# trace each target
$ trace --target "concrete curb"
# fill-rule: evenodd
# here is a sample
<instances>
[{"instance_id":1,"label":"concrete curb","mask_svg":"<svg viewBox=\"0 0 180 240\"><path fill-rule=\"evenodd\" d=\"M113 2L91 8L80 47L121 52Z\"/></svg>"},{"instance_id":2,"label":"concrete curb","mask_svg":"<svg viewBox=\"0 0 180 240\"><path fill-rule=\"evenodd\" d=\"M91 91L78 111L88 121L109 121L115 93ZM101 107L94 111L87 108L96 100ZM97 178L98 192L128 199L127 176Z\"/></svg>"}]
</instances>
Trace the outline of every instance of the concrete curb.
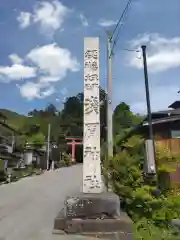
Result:
<instances>
[{"instance_id":1,"label":"concrete curb","mask_svg":"<svg viewBox=\"0 0 180 240\"><path fill-rule=\"evenodd\" d=\"M77 234L70 234L65 232L61 230L53 230L52 233L53 235L74 236L76 235L77 236L91 237L91 239L102 239L106 240L104 239L111 240L131 240L133 239L133 235L130 233L126 233L128 234L124 235L124 232L90 232L92 233L88 232L85 232Z\"/></svg>"},{"instance_id":2,"label":"concrete curb","mask_svg":"<svg viewBox=\"0 0 180 240\"><path fill-rule=\"evenodd\" d=\"M24 178L36 176L38 176L42 175L45 171L41 172L43 173L36 173L38 174L35 173L31 174L33 173L27 174L26 174L18 178L14 178L12 181L8 182L9 181L0 182L0 186L7 184L10 184L18 181Z\"/></svg>"}]
</instances>

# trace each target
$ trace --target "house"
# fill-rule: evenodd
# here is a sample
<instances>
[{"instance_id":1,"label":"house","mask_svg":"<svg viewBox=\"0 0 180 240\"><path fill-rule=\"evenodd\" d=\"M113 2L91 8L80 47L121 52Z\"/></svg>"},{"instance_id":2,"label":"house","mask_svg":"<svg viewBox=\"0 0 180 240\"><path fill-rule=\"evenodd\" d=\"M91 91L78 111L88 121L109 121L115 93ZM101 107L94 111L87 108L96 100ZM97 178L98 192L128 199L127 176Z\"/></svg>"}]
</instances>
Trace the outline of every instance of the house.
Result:
<instances>
[{"instance_id":1,"label":"house","mask_svg":"<svg viewBox=\"0 0 180 240\"><path fill-rule=\"evenodd\" d=\"M174 139L180 138L180 101L176 101L168 107L170 109L163 111L153 112L152 115L152 120L153 130L154 136L156 140L172 139L176 138ZM148 137L148 129L149 129L148 125L147 118L145 118L143 123L141 124L141 128L138 130L141 130L141 134L142 132L145 137Z\"/></svg>"},{"instance_id":2,"label":"house","mask_svg":"<svg viewBox=\"0 0 180 240\"><path fill-rule=\"evenodd\" d=\"M4 114L0 112L0 121L4 123L8 122L7 121L7 118Z\"/></svg>"},{"instance_id":3,"label":"house","mask_svg":"<svg viewBox=\"0 0 180 240\"><path fill-rule=\"evenodd\" d=\"M175 154L180 156L180 101L176 101L170 105L167 110L163 111L152 112L152 124L155 142L157 144L159 144L169 149L171 153ZM139 125L131 129L118 143L118 145L120 145L130 137L134 134L138 134L143 135L144 139L148 139L149 137L149 125L147 117L139 124ZM173 164L173 168L174 166L176 170L177 171L170 173L169 177L171 182L176 182L180 183L180 164Z\"/></svg>"},{"instance_id":4,"label":"house","mask_svg":"<svg viewBox=\"0 0 180 240\"><path fill-rule=\"evenodd\" d=\"M47 169L47 144L49 144L45 141L43 146L42 146L38 148L34 146L31 144L27 143L24 149L24 164L28 166L29 165L33 165L42 169ZM54 142L50 142L49 147L49 164L53 160L58 163L60 154L59 150Z\"/></svg>"},{"instance_id":5,"label":"house","mask_svg":"<svg viewBox=\"0 0 180 240\"><path fill-rule=\"evenodd\" d=\"M27 147L29 148L24 148L23 157L24 162L23 160L23 162L25 166L33 166L38 168L45 169L47 168L47 162L46 164L47 160L46 162L47 156L46 151L45 151L42 149L36 149L32 147Z\"/></svg>"},{"instance_id":6,"label":"house","mask_svg":"<svg viewBox=\"0 0 180 240\"><path fill-rule=\"evenodd\" d=\"M6 122L7 118L1 113L0 114L0 159L3 160L4 164L4 170L6 171L8 167L8 165L15 166L20 159L20 157L13 151L14 149L14 138L15 134L19 134L16 130L9 126Z\"/></svg>"},{"instance_id":7,"label":"house","mask_svg":"<svg viewBox=\"0 0 180 240\"><path fill-rule=\"evenodd\" d=\"M17 166L17 165L21 158L15 151L14 153L14 135L15 131L5 123L0 121L0 164L0 181L7 181L5 180L9 179L9 173L11 176L12 169Z\"/></svg>"},{"instance_id":8,"label":"house","mask_svg":"<svg viewBox=\"0 0 180 240\"><path fill-rule=\"evenodd\" d=\"M152 123L155 142L157 144L161 145L170 150L171 153L175 154L180 156L180 101L176 101L170 105L168 110L155 112L152 113ZM147 139L149 135L149 124L147 120L147 118L145 118L143 123L138 127L138 132L140 133ZM180 182L180 164L173 164L173 168L174 166L176 170L177 171L170 173L169 177L171 182Z\"/></svg>"}]
</instances>

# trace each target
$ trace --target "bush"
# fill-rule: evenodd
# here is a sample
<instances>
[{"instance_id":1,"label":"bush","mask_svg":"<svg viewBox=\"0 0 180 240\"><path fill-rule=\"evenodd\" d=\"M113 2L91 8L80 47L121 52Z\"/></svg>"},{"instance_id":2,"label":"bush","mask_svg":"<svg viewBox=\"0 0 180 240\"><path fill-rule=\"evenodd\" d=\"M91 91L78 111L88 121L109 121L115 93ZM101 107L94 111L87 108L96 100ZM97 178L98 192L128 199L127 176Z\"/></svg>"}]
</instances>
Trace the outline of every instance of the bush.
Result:
<instances>
[{"instance_id":1,"label":"bush","mask_svg":"<svg viewBox=\"0 0 180 240\"><path fill-rule=\"evenodd\" d=\"M40 148L44 145L45 137L42 133L36 133L36 134L29 136L27 140L27 143L36 148Z\"/></svg>"},{"instance_id":2,"label":"bush","mask_svg":"<svg viewBox=\"0 0 180 240\"><path fill-rule=\"evenodd\" d=\"M176 240L180 239L180 238L178 235L178 230L169 226L165 228L163 227L160 228L153 224L153 222L148 220L144 218L145 219L143 219L134 225L135 240L144 240L142 239L150 240L154 239L155 240Z\"/></svg>"},{"instance_id":3,"label":"bush","mask_svg":"<svg viewBox=\"0 0 180 240\"><path fill-rule=\"evenodd\" d=\"M156 142L156 160L158 172L158 179L159 187L164 191L165 191L164 193L170 189L172 185L170 181L170 173L172 173L176 171L177 162L178 163L180 163L180 158L178 155L174 154L165 146Z\"/></svg>"},{"instance_id":4,"label":"bush","mask_svg":"<svg viewBox=\"0 0 180 240\"><path fill-rule=\"evenodd\" d=\"M62 166L68 166L72 165L72 159L70 154L64 153L63 155L63 159L59 161L61 162L59 162L60 166L64 167Z\"/></svg>"},{"instance_id":5,"label":"bush","mask_svg":"<svg viewBox=\"0 0 180 240\"><path fill-rule=\"evenodd\" d=\"M60 160L60 167L65 167L66 166L66 162L64 160Z\"/></svg>"},{"instance_id":6,"label":"bush","mask_svg":"<svg viewBox=\"0 0 180 240\"><path fill-rule=\"evenodd\" d=\"M115 193L118 194L123 201L124 208L134 221L145 217L150 219L152 216L152 205L158 209L161 203L153 197L152 192L156 189L155 186L149 186L144 184L143 174L141 170L141 165L138 161L138 158L131 156L125 149L119 154L114 157L114 158L109 160L109 168L110 182Z\"/></svg>"},{"instance_id":7,"label":"bush","mask_svg":"<svg viewBox=\"0 0 180 240\"><path fill-rule=\"evenodd\" d=\"M157 188L156 181L149 184L145 181L143 172L144 154L144 140L137 136L135 136L121 145L121 152L117 154L103 165L103 170L104 176L109 182L114 192L120 196L122 204L122 206L135 223L136 232L138 232L138 235L136 239L169 239L177 239L172 234L171 230L169 230L169 224L172 219L180 218L180 195L175 194L170 189L166 189L158 197ZM174 170L171 166L171 161L178 161L178 157L167 154L163 150L157 147L156 159L158 168L157 169L157 174L158 176L163 173L167 174Z\"/></svg>"},{"instance_id":8,"label":"bush","mask_svg":"<svg viewBox=\"0 0 180 240\"><path fill-rule=\"evenodd\" d=\"M70 154L65 154L64 157L64 159L66 166L70 166L72 163L72 158Z\"/></svg>"}]
</instances>

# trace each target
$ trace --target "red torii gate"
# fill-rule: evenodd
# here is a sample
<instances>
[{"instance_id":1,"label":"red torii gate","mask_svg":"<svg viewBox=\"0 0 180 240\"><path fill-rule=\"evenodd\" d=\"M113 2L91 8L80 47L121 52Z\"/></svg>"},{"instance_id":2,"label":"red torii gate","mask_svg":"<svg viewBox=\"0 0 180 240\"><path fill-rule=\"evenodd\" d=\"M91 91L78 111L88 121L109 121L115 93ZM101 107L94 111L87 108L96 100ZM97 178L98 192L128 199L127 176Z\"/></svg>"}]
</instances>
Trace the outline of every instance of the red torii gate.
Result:
<instances>
[{"instance_id":1,"label":"red torii gate","mask_svg":"<svg viewBox=\"0 0 180 240\"><path fill-rule=\"evenodd\" d=\"M76 149L76 145L82 145L83 143L83 139L82 138L72 137L67 137L66 140L70 140L72 142L67 142L68 145L71 145L71 152L72 158L72 162L75 162L76 161L75 157Z\"/></svg>"}]
</instances>

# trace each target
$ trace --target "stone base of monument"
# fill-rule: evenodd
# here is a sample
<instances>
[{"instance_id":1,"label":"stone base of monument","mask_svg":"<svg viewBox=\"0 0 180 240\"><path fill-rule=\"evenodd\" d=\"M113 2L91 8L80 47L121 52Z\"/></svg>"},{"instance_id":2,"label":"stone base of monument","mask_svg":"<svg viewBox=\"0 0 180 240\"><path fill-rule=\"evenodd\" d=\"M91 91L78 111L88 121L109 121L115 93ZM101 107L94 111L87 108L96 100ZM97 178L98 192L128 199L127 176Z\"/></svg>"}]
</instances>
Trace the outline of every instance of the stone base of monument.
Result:
<instances>
[{"instance_id":1,"label":"stone base of monument","mask_svg":"<svg viewBox=\"0 0 180 240\"><path fill-rule=\"evenodd\" d=\"M54 229L53 233L60 234L76 234L94 237L112 239L130 240L133 239L132 232L132 222L126 213L120 211L120 202L118 196L111 192L105 192L100 194L80 194L75 197L67 197L65 204L65 208L60 211L54 222Z\"/></svg>"}]
</instances>

